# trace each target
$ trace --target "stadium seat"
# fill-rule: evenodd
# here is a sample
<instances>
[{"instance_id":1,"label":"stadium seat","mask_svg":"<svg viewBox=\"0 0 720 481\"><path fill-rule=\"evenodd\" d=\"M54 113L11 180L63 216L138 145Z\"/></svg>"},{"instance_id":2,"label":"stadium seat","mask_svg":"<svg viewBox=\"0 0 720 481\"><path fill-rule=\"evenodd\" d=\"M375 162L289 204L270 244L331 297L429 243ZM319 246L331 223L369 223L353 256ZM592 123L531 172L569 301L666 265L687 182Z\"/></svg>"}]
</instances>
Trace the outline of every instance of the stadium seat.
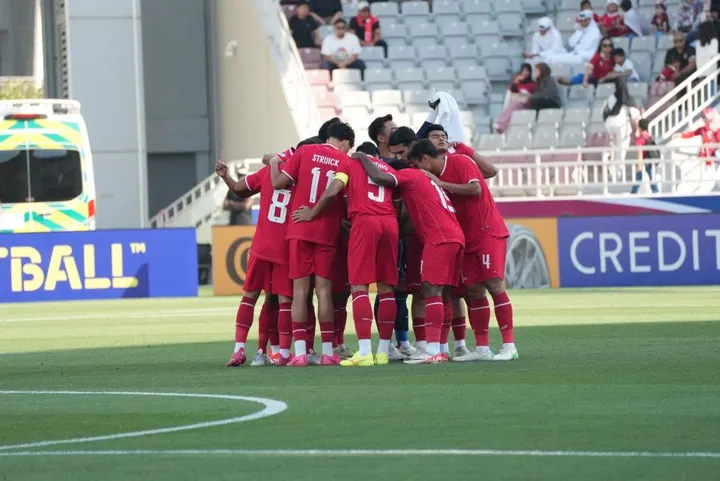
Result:
<instances>
[{"instance_id":1,"label":"stadium seat","mask_svg":"<svg viewBox=\"0 0 720 481\"><path fill-rule=\"evenodd\" d=\"M449 38L456 37L460 37L467 42L469 37L470 33L468 25L464 22L449 22L445 23L440 23L439 25L441 37L445 43Z\"/></svg>"},{"instance_id":2,"label":"stadium seat","mask_svg":"<svg viewBox=\"0 0 720 481\"><path fill-rule=\"evenodd\" d=\"M549 65L551 72L552 76L556 78L559 77L568 77L568 78L572 76L572 66L568 64L556 64L554 63Z\"/></svg>"},{"instance_id":3,"label":"stadium seat","mask_svg":"<svg viewBox=\"0 0 720 481\"><path fill-rule=\"evenodd\" d=\"M401 4L401 15L406 19L413 16L427 16L429 13L429 7L427 1L406 1Z\"/></svg>"},{"instance_id":4,"label":"stadium seat","mask_svg":"<svg viewBox=\"0 0 720 481\"><path fill-rule=\"evenodd\" d=\"M354 69L337 69L332 72L332 80L333 84L361 84L362 82L360 70Z\"/></svg>"},{"instance_id":5,"label":"stadium seat","mask_svg":"<svg viewBox=\"0 0 720 481\"><path fill-rule=\"evenodd\" d=\"M373 90L384 89L388 89L392 88L394 81L392 70L383 68L381 69L367 69L365 72L365 82L369 89L372 85Z\"/></svg>"},{"instance_id":6,"label":"stadium seat","mask_svg":"<svg viewBox=\"0 0 720 481\"><path fill-rule=\"evenodd\" d=\"M587 125L589 116L589 110L586 108L569 108L565 110L563 123L567 126L577 125L583 128Z\"/></svg>"},{"instance_id":7,"label":"stadium seat","mask_svg":"<svg viewBox=\"0 0 720 481\"><path fill-rule=\"evenodd\" d=\"M375 2L371 4L371 11L374 16L379 17L397 17L399 13L399 7L397 3L393 2ZM384 26L382 24L383 32L384 34Z\"/></svg>"},{"instance_id":8,"label":"stadium seat","mask_svg":"<svg viewBox=\"0 0 720 481\"><path fill-rule=\"evenodd\" d=\"M558 147L580 147L584 146L586 142L584 129L579 126L572 126L564 129L561 133L560 138L558 143Z\"/></svg>"},{"instance_id":9,"label":"stadium seat","mask_svg":"<svg viewBox=\"0 0 720 481\"><path fill-rule=\"evenodd\" d=\"M560 3L558 10L565 11L572 11L573 13L577 12L579 3L575 0L561 0Z\"/></svg>"},{"instance_id":10,"label":"stadium seat","mask_svg":"<svg viewBox=\"0 0 720 481\"><path fill-rule=\"evenodd\" d=\"M521 4L522 6L522 11L527 15L544 15L547 11L547 6L543 0L522 0Z\"/></svg>"},{"instance_id":11,"label":"stadium seat","mask_svg":"<svg viewBox=\"0 0 720 481\"><path fill-rule=\"evenodd\" d=\"M644 104L648 96L648 83L628 83L628 90L631 96L633 96L639 106Z\"/></svg>"},{"instance_id":12,"label":"stadium seat","mask_svg":"<svg viewBox=\"0 0 720 481\"><path fill-rule=\"evenodd\" d=\"M652 65L653 61L652 54L648 52L640 52L632 55L631 59L638 74L642 82L650 82L654 80L653 75L653 67ZM660 59L658 72L662 67L664 56L662 53L663 58Z\"/></svg>"},{"instance_id":13,"label":"stadium seat","mask_svg":"<svg viewBox=\"0 0 720 481\"><path fill-rule=\"evenodd\" d=\"M311 69L305 71L309 81L311 85L326 85L330 84L330 72L325 69Z\"/></svg>"},{"instance_id":14,"label":"stadium seat","mask_svg":"<svg viewBox=\"0 0 720 481\"><path fill-rule=\"evenodd\" d=\"M282 9L285 15L288 19L294 15L297 8L297 6L295 5L281 5Z\"/></svg>"},{"instance_id":15,"label":"stadium seat","mask_svg":"<svg viewBox=\"0 0 720 481\"><path fill-rule=\"evenodd\" d=\"M626 37L616 37L612 39L614 48L621 48L625 51L626 55L629 55L630 49L630 39Z\"/></svg>"},{"instance_id":16,"label":"stadium seat","mask_svg":"<svg viewBox=\"0 0 720 481\"><path fill-rule=\"evenodd\" d=\"M333 108L322 108L322 107L318 109L321 118L330 118L335 117L338 113L337 109Z\"/></svg>"},{"instance_id":17,"label":"stadium seat","mask_svg":"<svg viewBox=\"0 0 720 481\"><path fill-rule=\"evenodd\" d=\"M492 2L485 0L462 0L462 8L463 12L467 15L472 14L480 14L487 15L489 18L492 14Z\"/></svg>"},{"instance_id":18,"label":"stadium seat","mask_svg":"<svg viewBox=\"0 0 720 481\"><path fill-rule=\"evenodd\" d=\"M569 105L574 105L576 104L580 107L589 105L589 99L592 98L593 93L592 91L593 87L591 86L585 88L579 85L574 85L569 87L568 92L568 97Z\"/></svg>"},{"instance_id":19,"label":"stadium seat","mask_svg":"<svg viewBox=\"0 0 720 481\"><path fill-rule=\"evenodd\" d=\"M416 125L412 123L411 116L407 114L401 113L399 114L393 114L393 119L396 123L397 125L402 126L412 126Z\"/></svg>"},{"instance_id":20,"label":"stadium seat","mask_svg":"<svg viewBox=\"0 0 720 481\"><path fill-rule=\"evenodd\" d=\"M538 125L532 137L532 147L538 149L545 149L555 147L557 144L557 132L554 125Z\"/></svg>"},{"instance_id":21,"label":"stadium seat","mask_svg":"<svg viewBox=\"0 0 720 481\"><path fill-rule=\"evenodd\" d=\"M416 39L421 38L429 39L431 42L427 44L436 44L438 36L438 29L437 25L433 24L428 24L424 23L409 27L409 31L411 39L414 42Z\"/></svg>"},{"instance_id":22,"label":"stadium seat","mask_svg":"<svg viewBox=\"0 0 720 481\"><path fill-rule=\"evenodd\" d=\"M322 59L320 52L320 49L314 48L302 48L298 50L305 69L319 69L321 65Z\"/></svg>"},{"instance_id":23,"label":"stadium seat","mask_svg":"<svg viewBox=\"0 0 720 481\"><path fill-rule=\"evenodd\" d=\"M512 128L531 129L535 121L537 113L535 110L517 110L512 113L510 124L511 129Z\"/></svg>"},{"instance_id":24,"label":"stadium seat","mask_svg":"<svg viewBox=\"0 0 720 481\"><path fill-rule=\"evenodd\" d=\"M369 105L365 107L359 106L350 106L341 108L342 117L345 118L364 117L368 115L368 114L372 114L372 107L373 106Z\"/></svg>"},{"instance_id":25,"label":"stadium seat","mask_svg":"<svg viewBox=\"0 0 720 481\"><path fill-rule=\"evenodd\" d=\"M493 39L498 40L500 36L500 27L497 21L491 20L484 20L480 22L476 22L468 21L472 35L483 38L488 37ZM476 38L476 43L480 43L482 40Z\"/></svg>"},{"instance_id":26,"label":"stadium seat","mask_svg":"<svg viewBox=\"0 0 720 481\"><path fill-rule=\"evenodd\" d=\"M567 39L566 33L574 30L575 24L575 20L577 16L577 6L575 6L574 11L570 12L559 12L556 20L555 25L558 30L563 33L563 39Z\"/></svg>"},{"instance_id":27,"label":"stadium seat","mask_svg":"<svg viewBox=\"0 0 720 481\"><path fill-rule=\"evenodd\" d=\"M488 83L484 80L468 80L461 83L461 89L464 95L466 102L469 104L483 105L488 103L489 98L488 89Z\"/></svg>"},{"instance_id":28,"label":"stadium seat","mask_svg":"<svg viewBox=\"0 0 720 481\"><path fill-rule=\"evenodd\" d=\"M600 101L601 103L605 101L610 96L614 94L615 90L615 85L611 83L602 83L597 85L595 89L595 99Z\"/></svg>"},{"instance_id":29,"label":"stadium seat","mask_svg":"<svg viewBox=\"0 0 720 481\"><path fill-rule=\"evenodd\" d=\"M564 113L563 109L543 109L538 112L537 121L538 124L548 125L552 125L557 128L562 122Z\"/></svg>"},{"instance_id":30,"label":"stadium seat","mask_svg":"<svg viewBox=\"0 0 720 481\"><path fill-rule=\"evenodd\" d=\"M334 108L337 107L337 101L333 92L328 91L324 86L313 86L313 96L318 107L321 108L326 107L330 107Z\"/></svg>"},{"instance_id":31,"label":"stadium seat","mask_svg":"<svg viewBox=\"0 0 720 481\"><path fill-rule=\"evenodd\" d=\"M333 92L335 93L336 99L343 95L342 94L346 92L357 91L363 90L363 86L360 84L334 84L333 87Z\"/></svg>"},{"instance_id":32,"label":"stadium seat","mask_svg":"<svg viewBox=\"0 0 720 481\"><path fill-rule=\"evenodd\" d=\"M420 63L426 68L434 68L446 66L446 62L448 55L446 48L442 45L430 45L418 51Z\"/></svg>"},{"instance_id":33,"label":"stadium seat","mask_svg":"<svg viewBox=\"0 0 720 481\"><path fill-rule=\"evenodd\" d=\"M646 52L655 53L655 36L645 36L643 37L637 37L633 38L631 45L631 51L633 54L639 52Z\"/></svg>"},{"instance_id":34,"label":"stadium seat","mask_svg":"<svg viewBox=\"0 0 720 481\"><path fill-rule=\"evenodd\" d=\"M417 54L415 48L411 46L390 46L388 50L388 58L392 67L396 69L413 67L415 66Z\"/></svg>"},{"instance_id":35,"label":"stadium seat","mask_svg":"<svg viewBox=\"0 0 720 481\"><path fill-rule=\"evenodd\" d=\"M384 50L382 47L370 46L362 46L361 51L360 58L366 62L371 61L379 61L381 62L385 59Z\"/></svg>"},{"instance_id":36,"label":"stadium seat","mask_svg":"<svg viewBox=\"0 0 720 481\"><path fill-rule=\"evenodd\" d=\"M403 90L402 94L403 96L403 100L406 105L416 105L423 106L425 112L427 112L427 103L429 99L430 95L430 91L423 89L416 89L414 90Z\"/></svg>"},{"instance_id":37,"label":"stadium seat","mask_svg":"<svg viewBox=\"0 0 720 481\"><path fill-rule=\"evenodd\" d=\"M672 35L664 35L659 38L657 44L657 52L659 53L661 52L664 56L668 49L674 48L674 41Z\"/></svg>"},{"instance_id":38,"label":"stadium seat","mask_svg":"<svg viewBox=\"0 0 720 481\"><path fill-rule=\"evenodd\" d=\"M479 150L489 151L500 150L503 148L503 136L499 134L485 134L480 136L479 140L476 146L478 151Z\"/></svg>"},{"instance_id":39,"label":"stadium seat","mask_svg":"<svg viewBox=\"0 0 720 481\"><path fill-rule=\"evenodd\" d=\"M429 68L425 69L425 76L431 86L435 86L439 83L449 83L453 85L457 77L454 69L450 67L443 67L439 68ZM439 92L441 89L436 87Z\"/></svg>"},{"instance_id":40,"label":"stadium seat","mask_svg":"<svg viewBox=\"0 0 720 481\"><path fill-rule=\"evenodd\" d=\"M444 44L448 51L451 51L460 47L464 45L469 45L476 46L468 43L472 37L472 34L467 37L448 37L444 39Z\"/></svg>"},{"instance_id":41,"label":"stadium seat","mask_svg":"<svg viewBox=\"0 0 720 481\"><path fill-rule=\"evenodd\" d=\"M318 29L318 35L321 40L325 38L327 36L333 33L333 26L331 25L321 25Z\"/></svg>"},{"instance_id":42,"label":"stadium seat","mask_svg":"<svg viewBox=\"0 0 720 481\"><path fill-rule=\"evenodd\" d=\"M496 14L503 13L516 13L523 14L522 4L516 0L494 0L494 10Z\"/></svg>"},{"instance_id":43,"label":"stadium seat","mask_svg":"<svg viewBox=\"0 0 720 481\"><path fill-rule=\"evenodd\" d=\"M476 44L469 44L465 43L465 44L449 47L449 57L454 61L460 59L466 59L473 60L477 63L478 54L478 50Z\"/></svg>"},{"instance_id":44,"label":"stadium seat","mask_svg":"<svg viewBox=\"0 0 720 481\"><path fill-rule=\"evenodd\" d=\"M526 128L509 129L505 134L504 145L507 150L523 150L527 148L531 139L531 132ZM513 157L513 160L518 161L518 157Z\"/></svg>"},{"instance_id":45,"label":"stadium seat","mask_svg":"<svg viewBox=\"0 0 720 481\"><path fill-rule=\"evenodd\" d=\"M408 33L405 25L401 24L392 23L382 26L382 32L383 38L387 41L389 46L392 47L399 44L402 45L407 43Z\"/></svg>"},{"instance_id":46,"label":"stadium seat","mask_svg":"<svg viewBox=\"0 0 720 481\"><path fill-rule=\"evenodd\" d=\"M512 76L512 66L510 60L505 57L498 57L494 55L486 57L490 60L485 62L488 78L492 81L509 82Z\"/></svg>"},{"instance_id":47,"label":"stadium seat","mask_svg":"<svg viewBox=\"0 0 720 481\"><path fill-rule=\"evenodd\" d=\"M351 91L349 92L344 92L341 97L341 101L340 104L343 110L348 107L363 107L368 108L371 104L371 100L370 93L366 91Z\"/></svg>"},{"instance_id":48,"label":"stadium seat","mask_svg":"<svg viewBox=\"0 0 720 481\"><path fill-rule=\"evenodd\" d=\"M403 103L402 92L398 90L379 90L381 91L376 91L371 94L372 102L375 108L382 106L386 107L389 106L393 106L398 108L402 107Z\"/></svg>"},{"instance_id":49,"label":"stadium seat","mask_svg":"<svg viewBox=\"0 0 720 481\"><path fill-rule=\"evenodd\" d=\"M437 19L447 15L452 16L459 16L461 12L460 3L456 0L434 0L432 4L432 9L434 17Z\"/></svg>"},{"instance_id":50,"label":"stadium seat","mask_svg":"<svg viewBox=\"0 0 720 481\"><path fill-rule=\"evenodd\" d=\"M396 87L401 90L416 90L423 89L425 86L424 70L417 68L402 68L404 69L395 70Z\"/></svg>"},{"instance_id":51,"label":"stadium seat","mask_svg":"<svg viewBox=\"0 0 720 481\"><path fill-rule=\"evenodd\" d=\"M498 13L497 18L500 34L504 37L523 37L524 33L524 16L520 13Z\"/></svg>"}]
</instances>

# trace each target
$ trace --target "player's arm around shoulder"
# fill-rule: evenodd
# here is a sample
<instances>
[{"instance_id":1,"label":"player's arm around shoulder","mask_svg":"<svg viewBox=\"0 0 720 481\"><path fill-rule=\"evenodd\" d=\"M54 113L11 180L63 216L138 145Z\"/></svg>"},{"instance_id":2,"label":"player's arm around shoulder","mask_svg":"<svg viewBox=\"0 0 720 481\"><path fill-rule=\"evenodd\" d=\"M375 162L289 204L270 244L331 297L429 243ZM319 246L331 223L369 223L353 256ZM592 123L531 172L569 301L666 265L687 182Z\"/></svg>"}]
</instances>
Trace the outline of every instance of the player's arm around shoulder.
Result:
<instances>
[{"instance_id":1,"label":"player's arm around shoulder","mask_svg":"<svg viewBox=\"0 0 720 481\"><path fill-rule=\"evenodd\" d=\"M299 207L293 213L293 218L294 222L307 222L311 221L321 214L336 198L344 189L348 181L348 176L344 173L337 173L330 185L320 197L314 207L311 207L303 205Z\"/></svg>"},{"instance_id":2,"label":"player's arm around shoulder","mask_svg":"<svg viewBox=\"0 0 720 481\"><path fill-rule=\"evenodd\" d=\"M270 172L271 181L274 189L279 190L288 188L296 179L298 167L300 159L300 154L303 149L302 147L296 150L286 163L284 163L282 158L276 154L271 157L268 161ZM285 164L282 170L280 166Z\"/></svg>"},{"instance_id":3,"label":"player's arm around shoulder","mask_svg":"<svg viewBox=\"0 0 720 481\"><path fill-rule=\"evenodd\" d=\"M482 156L464 143L458 142L452 144L458 154L466 155L468 157L473 160L480 170L486 180L487 179L495 177L498 172L498 168L491 162Z\"/></svg>"},{"instance_id":4,"label":"player's arm around shoulder","mask_svg":"<svg viewBox=\"0 0 720 481\"><path fill-rule=\"evenodd\" d=\"M377 185L389 187L394 187L398 185L396 176L389 173L382 172L378 166L365 154L361 152L355 152L351 157L351 158L361 162L362 165L369 178Z\"/></svg>"}]
</instances>

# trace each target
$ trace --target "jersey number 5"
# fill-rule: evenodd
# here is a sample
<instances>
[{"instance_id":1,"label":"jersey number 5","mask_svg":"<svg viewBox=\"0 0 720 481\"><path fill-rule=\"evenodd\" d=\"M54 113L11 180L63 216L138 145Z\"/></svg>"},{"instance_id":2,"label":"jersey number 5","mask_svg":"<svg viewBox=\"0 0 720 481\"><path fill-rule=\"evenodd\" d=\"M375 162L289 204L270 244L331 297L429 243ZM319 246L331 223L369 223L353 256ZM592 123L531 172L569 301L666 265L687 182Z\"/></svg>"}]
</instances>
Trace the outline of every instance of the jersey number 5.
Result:
<instances>
[{"instance_id":1,"label":"jersey number 5","mask_svg":"<svg viewBox=\"0 0 720 481\"><path fill-rule=\"evenodd\" d=\"M320 179L321 171L320 167L316 167L311 170L312 175L311 188L310 192L309 201L312 204L316 203L318 195L318 188ZM329 187L335 175L335 171L330 170L326 172L327 181L326 186L323 192Z\"/></svg>"},{"instance_id":2,"label":"jersey number 5","mask_svg":"<svg viewBox=\"0 0 720 481\"><path fill-rule=\"evenodd\" d=\"M283 224L286 222L287 216L287 207L291 198L290 190L274 190L268 214L268 220L274 223Z\"/></svg>"},{"instance_id":3,"label":"jersey number 5","mask_svg":"<svg viewBox=\"0 0 720 481\"><path fill-rule=\"evenodd\" d=\"M373 201L380 203L384 202L385 190L384 186L380 186L375 183L368 176L368 181L369 185L377 186L377 194L374 194L371 190L368 191L368 198Z\"/></svg>"}]
</instances>

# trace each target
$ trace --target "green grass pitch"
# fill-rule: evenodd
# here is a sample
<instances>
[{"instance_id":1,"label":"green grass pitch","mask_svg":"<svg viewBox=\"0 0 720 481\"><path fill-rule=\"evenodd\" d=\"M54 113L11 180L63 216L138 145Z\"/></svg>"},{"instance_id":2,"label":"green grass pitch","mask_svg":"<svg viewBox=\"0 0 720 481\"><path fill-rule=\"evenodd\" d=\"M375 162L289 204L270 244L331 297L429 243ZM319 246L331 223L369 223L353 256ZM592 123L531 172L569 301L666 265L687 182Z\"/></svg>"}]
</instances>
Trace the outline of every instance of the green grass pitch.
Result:
<instances>
[{"instance_id":1,"label":"green grass pitch","mask_svg":"<svg viewBox=\"0 0 720 481\"><path fill-rule=\"evenodd\" d=\"M216 298L206 295L194 299L132 300L14 305L0 305L0 391L111 391L218 394L267 398L285 403L288 409L267 417L219 426L214 421L253 415L264 408L258 403L235 399L114 395L0 394L0 480L281 480L445 480L449 479L626 481L720 480L720 287L692 288L513 291L519 362L361 368L224 368L231 351L236 298ZM199 429L121 437L116 434L198 424ZM45 445L37 443L99 436L110 439ZM497 348L500 333L492 329L492 342ZM348 334L348 345L356 347L355 339ZM662 458L642 453L668 453Z\"/></svg>"}]
</instances>

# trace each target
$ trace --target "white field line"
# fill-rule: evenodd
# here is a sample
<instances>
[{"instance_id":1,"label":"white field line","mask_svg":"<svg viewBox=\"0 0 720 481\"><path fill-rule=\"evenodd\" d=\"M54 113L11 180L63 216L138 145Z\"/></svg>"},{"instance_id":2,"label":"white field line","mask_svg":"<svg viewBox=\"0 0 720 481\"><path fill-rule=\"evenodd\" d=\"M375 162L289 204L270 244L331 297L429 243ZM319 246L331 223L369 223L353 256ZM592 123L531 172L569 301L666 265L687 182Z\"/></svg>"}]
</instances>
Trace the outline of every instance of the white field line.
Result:
<instances>
[{"instance_id":1,"label":"white field line","mask_svg":"<svg viewBox=\"0 0 720 481\"><path fill-rule=\"evenodd\" d=\"M86 313L35 317L11 317L4 319L0 319L0 323L41 322L81 320L143 319L185 317L210 317L220 315L229 315L234 314L237 308L233 306L226 307L202 308L172 309L165 309L159 308L155 310L127 312L119 311L94 311ZM660 308L677 309L684 309L714 307L710 304L659 304L655 303L643 305L639 304L627 305L614 304L590 305L560 305L532 306L533 311L583 310L612 309L623 309L627 308L640 309Z\"/></svg>"},{"instance_id":2,"label":"white field line","mask_svg":"<svg viewBox=\"0 0 720 481\"><path fill-rule=\"evenodd\" d=\"M0 457L61 456L136 456L241 455L247 456L306 457L374 457L378 456L393 457L420 456L471 456L484 457L497 456L530 457L591 457L614 458L669 458L692 459L720 459L720 452L654 452L632 451L593 451L507 450L453 449L381 449L375 450L307 449L250 450L214 449L212 450L85 450L63 451L32 451L0 452Z\"/></svg>"},{"instance_id":3,"label":"white field line","mask_svg":"<svg viewBox=\"0 0 720 481\"><path fill-rule=\"evenodd\" d=\"M200 429L251 421L275 415L280 413L287 409L287 404L281 401L264 398L230 395L191 393L143 392L134 391L0 391L0 395L50 395L54 396L63 395L114 396L184 397L191 398L219 399L257 403L265 406L262 410L248 415L213 421L203 422L179 426L138 431L106 435L58 440L53 440L0 446L0 455L6 455L2 451L43 447L68 444L82 443L140 437Z\"/></svg>"}]
</instances>

